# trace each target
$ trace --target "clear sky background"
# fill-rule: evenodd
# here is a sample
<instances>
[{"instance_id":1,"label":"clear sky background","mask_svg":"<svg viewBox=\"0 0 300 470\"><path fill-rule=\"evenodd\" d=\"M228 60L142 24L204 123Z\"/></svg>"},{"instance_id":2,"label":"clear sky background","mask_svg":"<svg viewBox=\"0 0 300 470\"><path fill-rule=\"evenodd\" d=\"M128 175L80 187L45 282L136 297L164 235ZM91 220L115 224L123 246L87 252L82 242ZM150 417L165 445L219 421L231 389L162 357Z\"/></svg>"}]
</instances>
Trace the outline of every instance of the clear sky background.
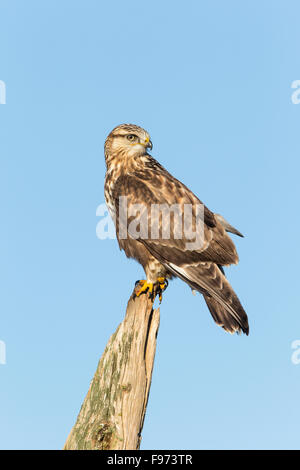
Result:
<instances>
[{"instance_id":1,"label":"clear sky background","mask_svg":"<svg viewBox=\"0 0 300 470\"><path fill-rule=\"evenodd\" d=\"M178 449L300 448L299 425L300 364L292 363L292 342L300 338L299 237L300 105L292 104L292 82L300 78L300 6L297 0L158 1L34 0L0 0L0 79L6 83L6 105L0 105L0 202L1 206L0 259L0 340L6 343L6 364L0 364L0 448L5 449L61 449L74 423L106 343L122 319L136 279L143 278L142 268L119 251L116 240L99 240L96 236L96 207L104 201L103 189L105 170L102 145L111 128L123 122L135 123L149 130L154 145L152 153L171 173L188 185L211 210L221 213L246 236L242 239L235 238L241 262L226 272L249 315L250 336L231 336L215 325L200 295L193 296L188 286L178 280L172 282L164 295L153 380L143 434L142 449Z\"/></svg>"}]
</instances>

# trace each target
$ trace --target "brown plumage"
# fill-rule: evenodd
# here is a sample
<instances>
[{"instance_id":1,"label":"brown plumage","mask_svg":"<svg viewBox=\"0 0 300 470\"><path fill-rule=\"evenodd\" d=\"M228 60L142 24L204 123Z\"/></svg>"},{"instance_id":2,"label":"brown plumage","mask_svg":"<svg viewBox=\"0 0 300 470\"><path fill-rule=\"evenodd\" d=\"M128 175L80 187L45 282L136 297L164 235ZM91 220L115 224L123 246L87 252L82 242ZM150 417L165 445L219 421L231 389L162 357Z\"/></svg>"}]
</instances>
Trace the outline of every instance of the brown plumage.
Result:
<instances>
[{"instance_id":1,"label":"brown plumage","mask_svg":"<svg viewBox=\"0 0 300 470\"><path fill-rule=\"evenodd\" d=\"M149 134L142 128L129 124L124 124L114 128L105 141L105 156L107 168L105 183L105 196L107 205L115 223L119 245L125 252L128 257L136 259L143 267L149 282L154 283L160 278L179 277L193 289L202 293L214 320L228 332L240 332L249 333L249 329L247 316L239 300L225 276L222 266L238 263L238 256L233 242L226 232L242 235L221 216L213 213L182 183L174 177L147 152L147 148L153 148ZM152 212L157 205L164 208L174 208L169 217L163 218L163 214ZM187 235L185 229L198 236L201 242L193 247L191 243L194 239ZM190 217L183 229L184 213L190 207ZM122 206L122 198L126 198L126 218ZM196 211L201 208L200 214Z\"/></svg>"}]
</instances>

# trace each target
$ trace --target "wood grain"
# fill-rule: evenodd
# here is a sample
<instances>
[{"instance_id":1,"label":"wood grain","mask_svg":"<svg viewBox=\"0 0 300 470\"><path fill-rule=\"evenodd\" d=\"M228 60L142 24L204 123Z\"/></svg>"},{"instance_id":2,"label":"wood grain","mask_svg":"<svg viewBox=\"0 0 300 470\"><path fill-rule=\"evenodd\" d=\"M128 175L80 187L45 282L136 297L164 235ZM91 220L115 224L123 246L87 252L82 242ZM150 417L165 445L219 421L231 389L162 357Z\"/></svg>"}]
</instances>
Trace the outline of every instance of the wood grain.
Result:
<instances>
[{"instance_id":1,"label":"wood grain","mask_svg":"<svg viewBox=\"0 0 300 470\"><path fill-rule=\"evenodd\" d=\"M128 303L125 318L111 337L100 360L95 374L74 426L71 431L64 446L64 450L135 450L140 448L141 436L149 394L156 348L156 339L159 326L160 314L159 309L153 309L153 301L145 293L138 298L132 295Z\"/></svg>"}]
</instances>

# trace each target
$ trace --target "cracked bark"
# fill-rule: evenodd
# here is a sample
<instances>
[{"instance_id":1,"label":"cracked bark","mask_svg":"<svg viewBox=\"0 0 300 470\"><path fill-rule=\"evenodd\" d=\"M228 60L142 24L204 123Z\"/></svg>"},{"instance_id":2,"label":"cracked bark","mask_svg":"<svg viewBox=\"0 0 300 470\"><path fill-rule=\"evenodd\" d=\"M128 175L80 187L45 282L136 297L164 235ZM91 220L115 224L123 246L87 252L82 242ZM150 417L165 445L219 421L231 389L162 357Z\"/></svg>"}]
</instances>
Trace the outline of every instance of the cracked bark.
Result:
<instances>
[{"instance_id":1,"label":"cracked bark","mask_svg":"<svg viewBox=\"0 0 300 470\"><path fill-rule=\"evenodd\" d=\"M160 309L153 309L153 301L143 294L138 298L131 297L128 303L125 318L111 337L99 362L97 369L79 413L77 420L70 433L64 446L64 450L136 450L140 447L141 436L149 394L156 347L156 339L159 326Z\"/></svg>"}]
</instances>

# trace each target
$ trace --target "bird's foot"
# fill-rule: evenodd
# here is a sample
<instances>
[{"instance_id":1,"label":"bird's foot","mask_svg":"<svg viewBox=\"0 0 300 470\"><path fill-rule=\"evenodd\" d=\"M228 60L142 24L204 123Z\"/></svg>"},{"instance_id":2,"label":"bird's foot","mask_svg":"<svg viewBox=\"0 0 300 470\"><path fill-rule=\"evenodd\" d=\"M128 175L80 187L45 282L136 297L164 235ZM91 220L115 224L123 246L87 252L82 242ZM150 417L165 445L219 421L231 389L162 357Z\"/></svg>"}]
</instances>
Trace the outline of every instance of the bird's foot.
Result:
<instances>
[{"instance_id":1,"label":"bird's foot","mask_svg":"<svg viewBox=\"0 0 300 470\"><path fill-rule=\"evenodd\" d=\"M162 298L162 294L164 290L168 287L168 282L166 278L164 277L159 277L157 280L158 287L157 288L157 293L159 296L159 301L161 304Z\"/></svg>"},{"instance_id":2,"label":"bird's foot","mask_svg":"<svg viewBox=\"0 0 300 470\"><path fill-rule=\"evenodd\" d=\"M149 297L153 300L158 294L160 303L161 303L162 299L162 292L167 288L168 284L168 283L167 279L163 277L159 277L155 283L150 282L146 280L140 280L136 282L136 287L141 285L140 289L134 294L138 297L143 293L149 292Z\"/></svg>"},{"instance_id":3,"label":"bird's foot","mask_svg":"<svg viewBox=\"0 0 300 470\"><path fill-rule=\"evenodd\" d=\"M150 296L152 296L154 287L154 285L153 283L146 280L140 280L136 282L136 286L140 285L142 287L136 292L136 296L138 297L144 292L149 292L150 294Z\"/></svg>"}]
</instances>

